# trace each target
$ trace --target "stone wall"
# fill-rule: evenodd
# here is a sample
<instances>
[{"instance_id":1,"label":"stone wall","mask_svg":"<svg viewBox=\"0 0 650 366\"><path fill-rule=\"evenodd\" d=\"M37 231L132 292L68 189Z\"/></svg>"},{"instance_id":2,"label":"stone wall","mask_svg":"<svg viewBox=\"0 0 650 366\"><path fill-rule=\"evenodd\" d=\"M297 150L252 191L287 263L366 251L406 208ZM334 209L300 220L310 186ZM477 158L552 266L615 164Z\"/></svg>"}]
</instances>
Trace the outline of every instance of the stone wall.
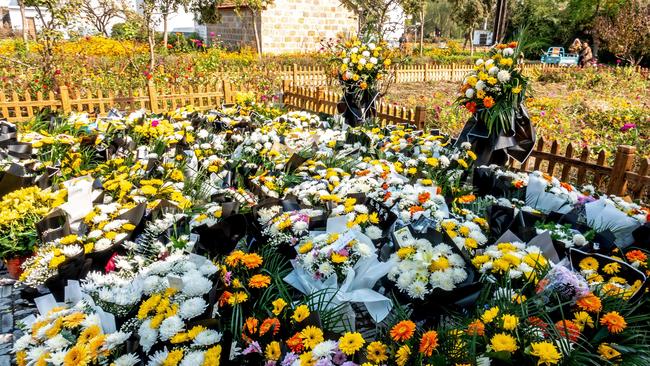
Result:
<instances>
[{"instance_id":1,"label":"stone wall","mask_svg":"<svg viewBox=\"0 0 650 366\"><path fill-rule=\"evenodd\" d=\"M356 14L336 0L275 0L273 4L262 12L262 52L267 53L301 52L319 50L321 39L334 37L339 33L356 33L358 26L358 18Z\"/></svg>"},{"instance_id":2,"label":"stone wall","mask_svg":"<svg viewBox=\"0 0 650 366\"><path fill-rule=\"evenodd\" d=\"M253 15L248 9L240 9L238 14L232 9L219 9L221 16L220 22L216 24L211 24L207 25L207 33L214 32L216 39L223 41L226 46L233 47L249 46L255 48L255 41L253 25ZM261 20L258 14L257 21L258 33L261 29Z\"/></svg>"}]
</instances>

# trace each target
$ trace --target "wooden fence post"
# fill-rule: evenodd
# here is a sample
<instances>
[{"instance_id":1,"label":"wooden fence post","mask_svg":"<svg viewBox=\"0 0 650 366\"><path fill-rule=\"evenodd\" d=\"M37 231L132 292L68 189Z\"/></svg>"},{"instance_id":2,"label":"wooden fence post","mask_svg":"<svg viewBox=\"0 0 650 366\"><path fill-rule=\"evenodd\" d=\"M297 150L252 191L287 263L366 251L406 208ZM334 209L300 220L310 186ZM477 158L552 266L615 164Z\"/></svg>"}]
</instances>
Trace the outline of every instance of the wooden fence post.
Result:
<instances>
[{"instance_id":1,"label":"wooden fence post","mask_svg":"<svg viewBox=\"0 0 650 366\"><path fill-rule=\"evenodd\" d=\"M455 63L452 62L451 66L450 77L450 81L456 81L454 77L455 71Z\"/></svg>"},{"instance_id":2,"label":"wooden fence post","mask_svg":"<svg viewBox=\"0 0 650 366\"><path fill-rule=\"evenodd\" d=\"M426 107L420 105L416 106L415 111L414 122L418 129L423 129L426 121L426 116L427 112L426 111Z\"/></svg>"},{"instance_id":3,"label":"wooden fence post","mask_svg":"<svg viewBox=\"0 0 650 366\"><path fill-rule=\"evenodd\" d=\"M325 92L324 87L320 86L316 88L316 96L315 109L317 113L318 113L322 112L323 102L325 99Z\"/></svg>"},{"instance_id":4,"label":"wooden fence post","mask_svg":"<svg viewBox=\"0 0 650 366\"><path fill-rule=\"evenodd\" d=\"M634 160L636 148L634 146L624 145L619 145L617 148L616 154L608 186L607 193L621 196L625 194L627 189L627 184L626 173L632 168Z\"/></svg>"},{"instance_id":5,"label":"wooden fence post","mask_svg":"<svg viewBox=\"0 0 650 366\"><path fill-rule=\"evenodd\" d=\"M232 87L230 83L226 79L222 80L222 89L223 93L224 103L228 104L233 102Z\"/></svg>"},{"instance_id":6,"label":"wooden fence post","mask_svg":"<svg viewBox=\"0 0 650 366\"><path fill-rule=\"evenodd\" d=\"M67 86L63 85L61 86L60 87L60 97L62 104L62 109L64 113L65 114L69 114L71 111L71 105L70 101L69 90Z\"/></svg>"},{"instance_id":7,"label":"wooden fence post","mask_svg":"<svg viewBox=\"0 0 650 366\"><path fill-rule=\"evenodd\" d=\"M425 63L424 68L424 80L422 81L426 82L429 81L429 76L428 78L429 70L429 64L427 63Z\"/></svg>"},{"instance_id":8,"label":"wooden fence post","mask_svg":"<svg viewBox=\"0 0 650 366\"><path fill-rule=\"evenodd\" d=\"M147 91L150 107L152 113L158 113L158 108L157 93L155 84L153 80L154 79L149 79L147 83Z\"/></svg>"},{"instance_id":9,"label":"wooden fence post","mask_svg":"<svg viewBox=\"0 0 650 366\"><path fill-rule=\"evenodd\" d=\"M293 86L297 86L298 84L298 79L297 81L298 75L298 67L296 63L295 62L292 66L292 80Z\"/></svg>"}]
</instances>

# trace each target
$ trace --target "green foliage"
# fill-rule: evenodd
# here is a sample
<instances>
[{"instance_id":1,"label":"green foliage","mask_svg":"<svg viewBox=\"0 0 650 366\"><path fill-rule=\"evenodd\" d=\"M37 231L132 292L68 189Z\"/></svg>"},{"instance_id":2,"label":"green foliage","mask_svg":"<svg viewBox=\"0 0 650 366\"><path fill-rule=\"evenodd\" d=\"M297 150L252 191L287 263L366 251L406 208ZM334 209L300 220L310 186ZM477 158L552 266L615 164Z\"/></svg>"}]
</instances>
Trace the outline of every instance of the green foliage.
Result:
<instances>
[{"instance_id":1,"label":"green foliage","mask_svg":"<svg viewBox=\"0 0 650 366\"><path fill-rule=\"evenodd\" d=\"M111 37L120 40L134 40L143 41L146 39L146 35L138 21L133 20L129 20L121 23L114 24L111 31Z\"/></svg>"}]
</instances>

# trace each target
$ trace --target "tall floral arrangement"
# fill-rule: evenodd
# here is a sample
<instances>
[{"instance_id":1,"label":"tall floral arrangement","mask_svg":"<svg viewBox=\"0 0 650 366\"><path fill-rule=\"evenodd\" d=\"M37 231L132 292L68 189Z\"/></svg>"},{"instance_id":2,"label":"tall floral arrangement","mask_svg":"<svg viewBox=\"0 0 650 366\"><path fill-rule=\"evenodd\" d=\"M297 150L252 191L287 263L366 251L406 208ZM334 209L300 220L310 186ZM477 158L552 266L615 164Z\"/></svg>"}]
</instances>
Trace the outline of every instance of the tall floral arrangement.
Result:
<instances>
[{"instance_id":1,"label":"tall floral arrangement","mask_svg":"<svg viewBox=\"0 0 650 366\"><path fill-rule=\"evenodd\" d=\"M485 123L490 133L498 134L502 131L510 131L515 112L523 102L528 85L528 80L523 74L517 62L520 52L520 46L518 42L511 42L507 44L498 44L490 51L488 60L480 59L476 60L473 70L464 79L457 102Z\"/></svg>"}]
</instances>

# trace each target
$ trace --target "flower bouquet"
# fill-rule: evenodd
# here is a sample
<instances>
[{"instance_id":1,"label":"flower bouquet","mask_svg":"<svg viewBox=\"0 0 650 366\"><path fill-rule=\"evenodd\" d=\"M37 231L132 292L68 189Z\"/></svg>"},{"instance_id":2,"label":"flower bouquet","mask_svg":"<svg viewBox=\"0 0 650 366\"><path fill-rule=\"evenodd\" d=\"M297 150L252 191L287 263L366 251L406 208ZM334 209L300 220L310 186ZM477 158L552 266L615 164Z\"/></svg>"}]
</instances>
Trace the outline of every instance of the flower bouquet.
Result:
<instances>
[{"instance_id":1,"label":"flower bouquet","mask_svg":"<svg viewBox=\"0 0 650 366\"><path fill-rule=\"evenodd\" d=\"M373 39L373 37L367 37L363 39L353 37L349 39L342 39L332 46L331 51L332 55L330 61L336 69L336 74L344 92L344 96L339 104L339 111L343 113L346 123L352 126L356 126L375 116L376 114L375 104L380 96L381 82L386 79L389 68L393 61L392 52L385 41Z\"/></svg>"},{"instance_id":2,"label":"flower bouquet","mask_svg":"<svg viewBox=\"0 0 650 366\"><path fill-rule=\"evenodd\" d=\"M535 132L527 113L524 104L528 81L516 63L517 58L521 51L521 46L517 41L506 44L497 44L490 50L490 56L487 60L481 59L477 60L473 69L464 80L457 103L465 108L472 114L472 118L467 122L457 141L462 142L472 142L478 157L478 165L494 163L503 166L507 161L508 154L522 163L527 158L535 144Z\"/></svg>"}]
</instances>

